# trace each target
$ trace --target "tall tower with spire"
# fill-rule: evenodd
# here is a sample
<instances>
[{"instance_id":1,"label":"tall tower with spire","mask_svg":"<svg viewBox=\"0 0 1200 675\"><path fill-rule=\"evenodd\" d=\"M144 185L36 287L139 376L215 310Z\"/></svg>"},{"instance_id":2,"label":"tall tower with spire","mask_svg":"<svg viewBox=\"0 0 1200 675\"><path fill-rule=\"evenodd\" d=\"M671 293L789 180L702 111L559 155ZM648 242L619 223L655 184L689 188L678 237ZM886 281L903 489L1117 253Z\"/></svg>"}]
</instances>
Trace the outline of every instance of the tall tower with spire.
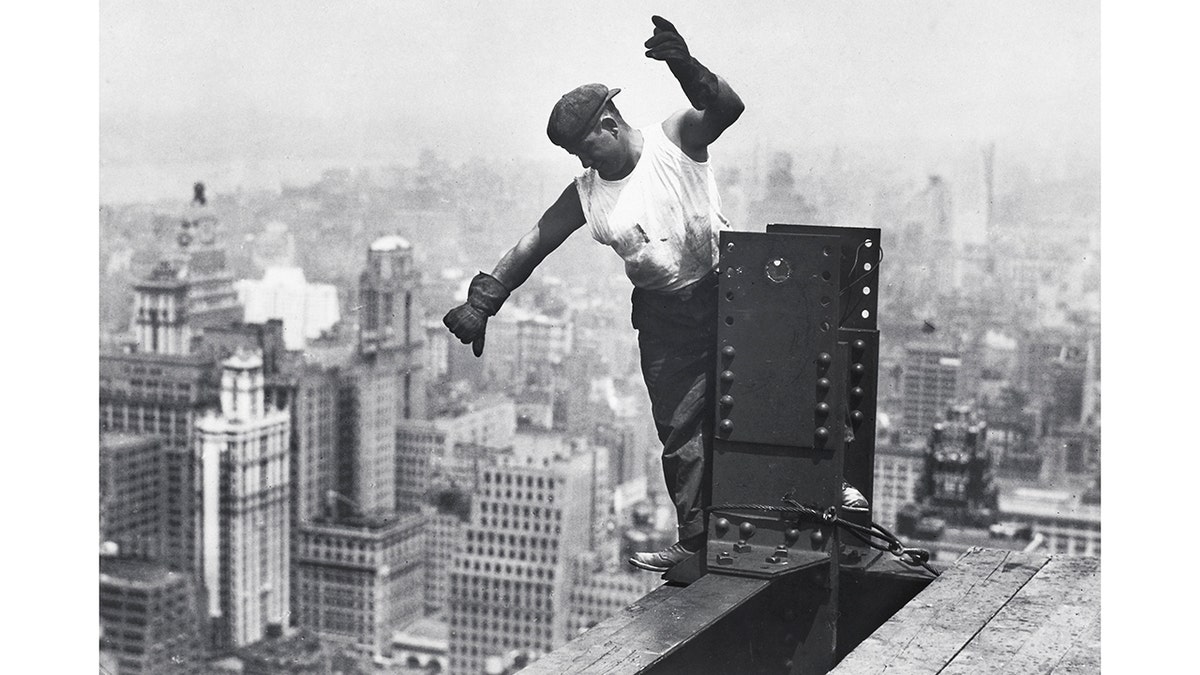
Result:
<instances>
[{"instance_id":1,"label":"tall tower with spire","mask_svg":"<svg viewBox=\"0 0 1200 675\"><path fill-rule=\"evenodd\" d=\"M360 351L366 355L389 349L410 349L424 341L416 292L420 279L413 263L413 246L405 239L396 235L380 237L369 246L366 267L360 275L359 289L360 303Z\"/></svg>"},{"instance_id":2,"label":"tall tower with spire","mask_svg":"<svg viewBox=\"0 0 1200 675\"><path fill-rule=\"evenodd\" d=\"M196 423L202 478L202 569L215 648L237 648L266 638L270 627L283 627L289 606L289 445L290 417L288 411L269 409L265 406L263 364L260 353L240 351L223 363L219 413L211 413Z\"/></svg>"},{"instance_id":3,"label":"tall tower with spire","mask_svg":"<svg viewBox=\"0 0 1200 675\"><path fill-rule=\"evenodd\" d=\"M227 268L225 251L217 242L218 221L206 201L204 183L196 183L193 200L180 216L175 249L156 265L148 277L135 285L134 315L132 325L139 352L168 355L185 355L190 353L192 338L205 328L213 326L225 327L242 320L243 309L238 302L232 274Z\"/></svg>"}]
</instances>

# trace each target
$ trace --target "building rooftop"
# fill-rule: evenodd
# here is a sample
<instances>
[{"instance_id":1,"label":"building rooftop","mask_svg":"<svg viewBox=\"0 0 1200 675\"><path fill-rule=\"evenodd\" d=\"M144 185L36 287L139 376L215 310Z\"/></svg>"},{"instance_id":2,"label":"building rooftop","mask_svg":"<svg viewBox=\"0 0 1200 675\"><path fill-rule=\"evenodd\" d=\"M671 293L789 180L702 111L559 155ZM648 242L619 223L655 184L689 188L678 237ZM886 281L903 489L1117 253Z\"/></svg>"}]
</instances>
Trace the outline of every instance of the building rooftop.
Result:
<instances>
[{"instance_id":1,"label":"building rooftop","mask_svg":"<svg viewBox=\"0 0 1200 675\"><path fill-rule=\"evenodd\" d=\"M447 649L450 635L449 626L447 622L427 617L416 620L404 628L393 633L392 640L393 644L429 647Z\"/></svg>"},{"instance_id":2,"label":"building rooftop","mask_svg":"<svg viewBox=\"0 0 1200 675\"><path fill-rule=\"evenodd\" d=\"M380 252L398 250L396 249L407 250L412 248L411 243L406 239L397 235L388 235L376 239L370 246L370 250Z\"/></svg>"},{"instance_id":3,"label":"building rooftop","mask_svg":"<svg viewBox=\"0 0 1200 675\"><path fill-rule=\"evenodd\" d=\"M323 517L318 518L307 524L302 526L308 529L318 528L332 531L376 534L402 524L411 519L421 515L415 512L402 512L387 514L359 514L340 517L336 519Z\"/></svg>"},{"instance_id":4,"label":"building rooftop","mask_svg":"<svg viewBox=\"0 0 1200 675\"><path fill-rule=\"evenodd\" d=\"M157 563L138 559L107 556L100 556L100 582L132 584L142 586L153 587L162 586L182 577L171 571L167 566Z\"/></svg>"},{"instance_id":5,"label":"building rooftop","mask_svg":"<svg viewBox=\"0 0 1200 675\"><path fill-rule=\"evenodd\" d=\"M161 438L157 436L138 434L127 432L105 432L101 434L100 449L105 452L118 451L134 448L138 448L161 443Z\"/></svg>"},{"instance_id":6,"label":"building rooftop","mask_svg":"<svg viewBox=\"0 0 1200 675\"><path fill-rule=\"evenodd\" d=\"M251 351L239 349L238 352L226 359L223 363L223 367L243 370L260 369L264 366L261 352L255 351Z\"/></svg>"},{"instance_id":7,"label":"building rooftop","mask_svg":"<svg viewBox=\"0 0 1200 675\"><path fill-rule=\"evenodd\" d=\"M1076 493L1064 491L1027 488L1017 488L1011 491L1002 492L999 496L999 509L1002 513L1055 518L1068 518L1099 523L1101 519L1101 507L1097 504L1086 504L1082 502L1083 490Z\"/></svg>"}]
</instances>

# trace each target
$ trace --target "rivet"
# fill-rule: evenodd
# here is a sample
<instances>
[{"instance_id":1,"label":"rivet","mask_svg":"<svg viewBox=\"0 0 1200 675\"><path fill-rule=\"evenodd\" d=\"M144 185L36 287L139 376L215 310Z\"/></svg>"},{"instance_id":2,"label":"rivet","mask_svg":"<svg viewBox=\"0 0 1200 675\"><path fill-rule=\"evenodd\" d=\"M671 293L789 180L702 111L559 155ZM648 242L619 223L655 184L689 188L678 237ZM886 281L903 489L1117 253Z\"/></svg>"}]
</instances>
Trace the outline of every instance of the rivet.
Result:
<instances>
[{"instance_id":1,"label":"rivet","mask_svg":"<svg viewBox=\"0 0 1200 675\"><path fill-rule=\"evenodd\" d=\"M734 402L734 398L729 394L725 394L720 397L719 401L720 405L726 408L732 407Z\"/></svg>"},{"instance_id":2,"label":"rivet","mask_svg":"<svg viewBox=\"0 0 1200 675\"><path fill-rule=\"evenodd\" d=\"M814 435L817 440L822 442L828 440L829 436L829 430L825 427L819 427L814 431Z\"/></svg>"},{"instance_id":3,"label":"rivet","mask_svg":"<svg viewBox=\"0 0 1200 675\"><path fill-rule=\"evenodd\" d=\"M720 377L723 381L728 382L732 382L735 378L733 371L727 369L727 370L722 371Z\"/></svg>"},{"instance_id":4,"label":"rivet","mask_svg":"<svg viewBox=\"0 0 1200 675\"><path fill-rule=\"evenodd\" d=\"M748 522L742 522L739 527L739 534L743 540L747 540L753 536L756 530L755 524Z\"/></svg>"},{"instance_id":5,"label":"rivet","mask_svg":"<svg viewBox=\"0 0 1200 675\"><path fill-rule=\"evenodd\" d=\"M790 546L794 545L800 537L800 530L795 528L787 529L784 534L787 545Z\"/></svg>"},{"instance_id":6,"label":"rivet","mask_svg":"<svg viewBox=\"0 0 1200 675\"><path fill-rule=\"evenodd\" d=\"M828 415L831 410L831 406L827 402L821 401L816 406L816 412L818 415L823 417Z\"/></svg>"},{"instance_id":7,"label":"rivet","mask_svg":"<svg viewBox=\"0 0 1200 675\"><path fill-rule=\"evenodd\" d=\"M729 520L725 518L719 518L714 523L715 531L718 536L722 536L729 530L730 524Z\"/></svg>"},{"instance_id":8,"label":"rivet","mask_svg":"<svg viewBox=\"0 0 1200 675\"><path fill-rule=\"evenodd\" d=\"M819 390L823 392L827 392L831 386L831 381L827 378L823 377L818 379L816 383Z\"/></svg>"},{"instance_id":9,"label":"rivet","mask_svg":"<svg viewBox=\"0 0 1200 675\"><path fill-rule=\"evenodd\" d=\"M731 345L727 345L722 348L722 354L727 358L733 358L736 352L735 348Z\"/></svg>"},{"instance_id":10,"label":"rivet","mask_svg":"<svg viewBox=\"0 0 1200 675\"><path fill-rule=\"evenodd\" d=\"M721 432L726 434L730 433L733 429L734 425L731 419L726 418L721 420L719 424L719 428Z\"/></svg>"}]
</instances>

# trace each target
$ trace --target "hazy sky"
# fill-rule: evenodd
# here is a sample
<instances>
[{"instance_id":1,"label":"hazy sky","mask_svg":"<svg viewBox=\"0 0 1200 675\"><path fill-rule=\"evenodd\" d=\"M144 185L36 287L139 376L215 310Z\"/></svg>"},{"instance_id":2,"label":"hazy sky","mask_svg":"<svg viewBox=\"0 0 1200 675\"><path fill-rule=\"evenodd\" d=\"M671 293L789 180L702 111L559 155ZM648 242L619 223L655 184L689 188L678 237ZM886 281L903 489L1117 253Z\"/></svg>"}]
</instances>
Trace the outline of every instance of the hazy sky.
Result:
<instances>
[{"instance_id":1,"label":"hazy sky","mask_svg":"<svg viewBox=\"0 0 1200 675\"><path fill-rule=\"evenodd\" d=\"M624 89L616 101L635 125L651 123L687 103L664 64L645 59L642 43L651 33L651 12L672 19L697 57L732 83L747 103L747 113L720 143L733 147L792 147L835 142L1012 142L1098 148L1100 123L1099 4L1096 0L912 1L884 2L502 2L122 1L103 0L100 11L101 164L328 156L376 158L431 146L452 157L511 155L540 160L564 155L544 138L547 112L562 93L583 82L598 81Z\"/></svg>"}]
</instances>

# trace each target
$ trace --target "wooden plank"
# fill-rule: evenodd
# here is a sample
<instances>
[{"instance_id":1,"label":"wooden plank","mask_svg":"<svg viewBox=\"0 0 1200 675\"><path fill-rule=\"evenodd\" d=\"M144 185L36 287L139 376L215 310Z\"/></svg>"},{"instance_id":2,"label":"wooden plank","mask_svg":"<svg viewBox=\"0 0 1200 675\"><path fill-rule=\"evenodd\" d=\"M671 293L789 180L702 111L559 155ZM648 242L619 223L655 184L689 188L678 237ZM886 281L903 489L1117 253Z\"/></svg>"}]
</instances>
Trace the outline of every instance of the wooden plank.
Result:
<instances>
[{"instance_id":1,"label":"wooden plank","mask_svg":"<svg viewBox=\"0 0 1200 675\"><path fill-rule=\"evenodd\" d=\"M839 675L881 673L886 669L888 675L907 675L911 673L938 673L975 635L1049 560L1049 556L1024 554L1000 550L972 548L938 578L853 651L831 672Z\"/></svg>"},{"instance_id":2,"label":"wooden plank","mask_svg":"<svg viewBox=\"0 0 1200 675\"><path fill-rule=\"evenodd\" d=\"M1091 623L1080 638L1061 661L1050 671L1052 675L1089 675L1101 673L1101 615L1098 611Z\"/></svg>"},{"instance_id":3,"label":"wooden plank","mask_svg":"<svg viewBox=\"0 0 1200 675\"><path fill-rule=\"evenodd\" d=\"M687 587L664 597L632 618L621 616L621 621L610 623L606 620L568 644L531 664L522 673L550 675L564 675L574 673L634 673L639 672L664 657L756 595L769 585L769 580L708 574Z\"/></svg>"},{"instance_id":4,"label":"wooden plank","mask_svg":"<svg viewBox=\"0 0 1200 675\"><path fill-rule=\"evenodd\" d=\"M957 655L943 672L944 675L966 675L983 671L1014 674L1049 673L1086 634L1087 629L1100 614L1100 564L1097 558L1054 557L1046 564Z\"/></svg>"},{"instance_id":5,"label":"wooden plank","mask_svg":"<svg viewBox=\"0 0 1200 675\"><path fill-rule=\"evenodd\" d=\"M589 629L563 646L540 658L521 672L531 674L540 673L559 673L579 658L585 651L594 650L596 646L608 643L613 635L643 615L649 609L663 602L684 589L677 586L662 585L628 606Z\"/></svg>"}]
</instances>

